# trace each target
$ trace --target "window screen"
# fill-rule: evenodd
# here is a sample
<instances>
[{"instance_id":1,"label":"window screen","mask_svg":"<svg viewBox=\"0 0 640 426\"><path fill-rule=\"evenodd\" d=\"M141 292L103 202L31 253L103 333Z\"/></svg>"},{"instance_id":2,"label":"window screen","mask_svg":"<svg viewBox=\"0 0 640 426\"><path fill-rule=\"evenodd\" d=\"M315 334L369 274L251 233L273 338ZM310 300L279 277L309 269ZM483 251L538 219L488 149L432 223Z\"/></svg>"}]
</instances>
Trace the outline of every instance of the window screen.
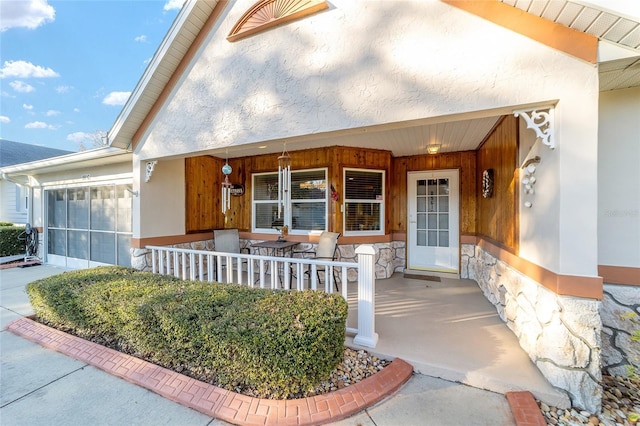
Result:
<instances>
[{"instance_id":1,"label":"window screen","mask_svg":"<svg viewBox=\"0 0 640 426\"><path fill-rule=\"evenodd\" d=\"M291 212L290 217L284 217L285 212L283 208L280 219L278 216L278 173L253 174L253 213L254 230L264 231L279 230L284 224L288 225L291 232L300 231L327 230L327 192L326 169L316 169L312 170L292 171L291 178Z\"/></svg>"},{"instance_id":2,"label":"window screen","mask_svg":"<svg viewBox=\"0 0 640 426\"><path fill-rule=\"evenodd\" d=\"M345 235L352 235L359 234L366 235L378 235L384 233L384 171L359 170L353 169L345 169L344 176L344 191L345 195L344 208L344 223Z\"/></svg>"}]
</instances>

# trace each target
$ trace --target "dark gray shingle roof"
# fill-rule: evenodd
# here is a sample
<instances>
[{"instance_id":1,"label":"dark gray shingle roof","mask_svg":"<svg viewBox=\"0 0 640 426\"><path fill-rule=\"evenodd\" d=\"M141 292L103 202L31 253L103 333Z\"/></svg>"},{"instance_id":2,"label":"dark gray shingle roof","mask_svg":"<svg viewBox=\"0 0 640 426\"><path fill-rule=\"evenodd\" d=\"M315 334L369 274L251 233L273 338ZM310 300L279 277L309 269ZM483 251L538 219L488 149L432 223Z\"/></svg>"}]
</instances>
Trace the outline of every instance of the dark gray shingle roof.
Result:
<instances>
[{"instance_id":1,"label":"dark gray shingle roof","mask_svg":"<svg viewBox=\"0 0 640 426\"><path fill-rule=\"evenodd\" d=\"M0 167L8 166L40 160L48 158L60 156L73 153L73 151L69 151L34 145L16 142L0 139Z\"/></svg>"}]
</instances>

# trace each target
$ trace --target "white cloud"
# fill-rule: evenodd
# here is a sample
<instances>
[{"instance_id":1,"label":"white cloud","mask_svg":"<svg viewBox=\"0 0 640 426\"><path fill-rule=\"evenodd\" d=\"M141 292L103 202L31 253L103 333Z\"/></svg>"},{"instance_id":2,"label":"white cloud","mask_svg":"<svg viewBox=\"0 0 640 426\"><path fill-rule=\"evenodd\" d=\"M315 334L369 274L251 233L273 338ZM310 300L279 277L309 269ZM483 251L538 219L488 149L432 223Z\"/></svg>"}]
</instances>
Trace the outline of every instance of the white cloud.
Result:
<instances>
[{"instance_id":1,"label":"white cloud","mask_svg":"<svg viewBox=\"0 0 640 426\"><path fill-rule=\"evenodd\" d=\"M36 122L31 122L26 124L25 127L27 129L41 129L56 130L61 127L58 125L47 124L47 123L39 121L34 121Z\"/></svg>"},{"instance_id":2,"label":"white cloud","mask_svg":"<svg viewBox=\"0 0 640 426\"><path fill-rule=\"evenodd\" d=\"M102 104L109 105L120 106L124 105L130 96L131 92L111 92L103 99Z\"/></svg>"},{"instance_id":3,"label":"white cloud","mask_svg":"<svg viewBox=\"0 0 640 426\"><path fill-rule=\"evenodd\" d=\"M43 122L39 121L34 121L36 122L31 122L26 124L25 127L27 129L42 129L47 128L47 124Z\"/></svg>"},{"instance_id":4,"label":"white cloud","mask_svg":"<svg viewBox=\"0 0 640 426\"><path fill-rule=\"evenodd\" d=\"M69 141L77 143L81 143L92 140L94 134L82 132L76 132L74 133L68 134L66 139Z\"/></svg>"},{"instance_id":5,"label":"white cloud","mask_svg":"<svg viewBox=\"0 0 640 426\"><path fill-rule=\"evenodd\" d=\"M0 115L0 123L5 123L3 124L10 123L10 121L11 121L9 117Z\"/></svg>"},{"instance_id":6,"label":"white cloud","mask_svg":"<svg viewBox=\"0 0 640 426\"><path fill-rule=\"evenodd\" d=\"M76 108L73 109L74 112L79 113L80 111L80 109L76 107Z\"/></svg>"},{"instance_id":7,"label":"white cloud","mask_svg":"<svg viewBox=\"0 0 640 426\"><path fill-rule=\"evenodd\" d=\"M42 78L59 77L59 74L50 68L45 68L41 66L32 64L33 63L21 60L15 61L5 61L3 66L0 70L0 78L12 77L25 78Z\"/></svg>"},{"instance_id":8,"label":"white cloud","mask_svg":"<svg viewBox=\"0 0 640 426\"><path fill-rule=\"evenodd\" d=\"M11 87L17 92L23 93L27 93L35 91L34 87L28 84L21 81L15 80L17 81L10 82L9 85Z\"/></svg>"},{"instance_id":9,"label":"white cloud","mask_svg":"<svg viewBox=\"0 0 640 426\"><path fill-rule=\"evenodd\" d=\"M147 41L147 36L145 35L141 35L134 38L136 39L133 39L137 42L146 43Z\"/></svg>"},{"instance_id":10,"label":"white cloud","mask_svg":"<svg viewBox=\"0 0 640 426\"><path fill-rule=\"evenodd\" d=\"M71 86L57 86L55 89L57 93L66 93L70 91L73 87Z\"/></svg>"},{"instance_id":11,"label":"white cloud","mask_svg":"<svg viewBox=\"0 0 640 426\"><path fill-rule=\"evenodd\" d=\"M55 9L44 0L23 0L21 1L0 1L0 15L2 15L2 20L0 20L0 31L4 31L10 28L27 27L25 28L34 29L47 22L55 20Z\"/></svg>"},{"instance_id":12,"label":"white cloud","mask_svg":"<svg viewBox=\"0 0 640 426\"><path fill-rule=\"evenodd\" d=\"M169 0L165 3L164 8L164 10L167 11L174 9L181 9L185 1L186 0Z\"/></svg>"},{"instance_id":13,"label":"white cloud","mask_svg":"<svg viewBox=\"0 0 640 426\"><path fill-rule=\"evenodd\" d=\"M33 105L27 104L23 104L22 107L26 110L33 110Z\"/></svg>"},{"instance_id":14,"label":"white cloud","mask_svg":"<svg viewBox=\"0 0 640 426\"><path fill-rule=\"evenodd\" d=\"M44 114L49 117L59 115L60 113L60 111L54 110L49 110Z\"/></svg>"}]
</instances>

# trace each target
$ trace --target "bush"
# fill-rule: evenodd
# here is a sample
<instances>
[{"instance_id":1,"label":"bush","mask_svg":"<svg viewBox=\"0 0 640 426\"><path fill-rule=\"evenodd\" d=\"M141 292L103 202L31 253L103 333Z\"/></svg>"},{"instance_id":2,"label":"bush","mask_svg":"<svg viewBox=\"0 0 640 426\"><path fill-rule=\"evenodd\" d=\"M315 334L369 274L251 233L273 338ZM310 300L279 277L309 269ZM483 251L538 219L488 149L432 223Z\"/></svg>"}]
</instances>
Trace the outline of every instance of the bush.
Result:
<instances>
[{"instance_id":1,"label":"bush","mask_svg":"<svg viewBox=\"0 0 640 426\"><path fill-rule=\"evenodd\" d=\"M0 221L0 227L6 227L13 226L14 224L10 222L4 222Z\"/></svg>"},{"instance_id":2,"label":"bush","mask_svg":"<svg viewBox=\"0 0 640 426\"><path fill-rule=\"evenodd\" d=\"M25 244L24 235L22 239L18 239L25 230L25 227L21 226L0 226L0 257L7 256L16 255L25 253Z\"/></svg>"},{"instance_id":3,"label":"bush","mask_svg":"<svg viewBox=\"0 0 640 426\"><path fill-rule=\"evenodd\" d=\"M134 351L149 357L157 363L171 367L188 366L210 371L218 385L232 390L252 389L256 397L287 398L304 394L329 376L331 371L342 361L348 305L341 296L310 291L294 292L253 289L236 285L185 281L119 267L101 267L89 270L69 272L28 284L27 290L38 318L54 326L63 328L81 335L100 334L103 338L114 339Z\"/></svg>"}]
</instances>

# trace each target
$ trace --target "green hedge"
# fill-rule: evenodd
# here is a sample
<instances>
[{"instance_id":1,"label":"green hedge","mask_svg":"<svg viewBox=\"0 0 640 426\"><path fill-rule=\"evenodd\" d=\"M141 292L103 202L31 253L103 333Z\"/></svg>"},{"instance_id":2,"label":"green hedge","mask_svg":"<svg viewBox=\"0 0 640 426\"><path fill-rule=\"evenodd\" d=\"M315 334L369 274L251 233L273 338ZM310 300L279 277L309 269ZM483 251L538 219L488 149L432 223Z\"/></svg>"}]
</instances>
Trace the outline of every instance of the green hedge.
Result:
<instances>
[{"instance_id":1,"label":"green hedge","mask_svg":"<svg viewBox=\"0 0 640 426\"><path fill-rule=\"evenodd\" d=\"M253 289L236 285L185 281L120 267L101 267L88 270L69 272L31 283L26 287L36 314L47 323L85 336L98 334L105 338L114 339L135 352L144 354L160 364L171 367L188 366L211 372L218 385L230 389L254 389L257 396L268 398L286 398L305 394L329 376L331 371L342 361L348 308L346 301L340 296L310 291L294 292Z\"/></svg>"},{"instance_id":2,"label":"green hedge","mask_svg":"<svg viewBox=\"0 0 640 426\"><path fill-rule=\"evenodd\" d=\"M24 239L20 240L19 237L25 230L25 226L0 226L0 257L7 256L16 255L25 253L25 243Z\"/></svg>"}]
</instances>

